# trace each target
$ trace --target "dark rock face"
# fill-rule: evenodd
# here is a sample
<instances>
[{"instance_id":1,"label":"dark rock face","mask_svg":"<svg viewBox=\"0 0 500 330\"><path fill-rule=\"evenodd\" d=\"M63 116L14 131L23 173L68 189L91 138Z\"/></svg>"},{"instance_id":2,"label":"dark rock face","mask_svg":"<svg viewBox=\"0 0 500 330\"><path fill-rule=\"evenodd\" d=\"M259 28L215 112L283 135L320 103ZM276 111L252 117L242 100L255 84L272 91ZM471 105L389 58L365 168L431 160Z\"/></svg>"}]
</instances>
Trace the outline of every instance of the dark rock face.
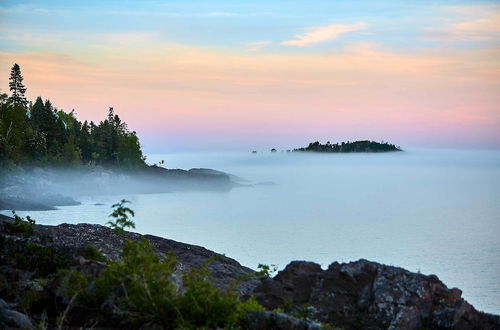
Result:
<instances>
[{"instance_id":1,"label":"dark rock face","mask_svg":"<svg viewBox=\"0 0 500 330\"><path fill-rule=\"evenodd\" d=\"M26 315L11 309L14 304L10 304L6 303L3 299L0 299L0 322L2 322L4 326L14 329L29 329L34 328L30 320Z\"/></svg>"},{"instance_id":2,"label":"dark rock face","mask_svg":"<svg viewBox=\"0 0 500 330\"><path fill-rule=\"evenodd\" d=\"M300 319L296 318L284 313L266 311L262 312L258 311L251 311L247 317L246 324L246 329L253 330L267 329L280 330L319 330L324 328L318 323L314 322Z\"/></svg>"},{"instance_id":3,"label":"dark rock face","mask_svg":"<svg viewBox=\"0 0 500 330\"><path fill-rule=\"evenodd\" d=\"M45 247L53 248L58 255L67 255L71 258L82 255L85 249L90 245L100 250L107 259L116 260L120 255L123 244L126 239L130 239L134 241L139 241L141 237L146 237L152 244L155 251L161 256L173 251L179 263L177 267L180 274L187 272L191 267L198 267L208 260L213 260L209 267L215 281L219 286L224 287L234 280L255 271L242 266L235 260L198 246L183 243L151 235L144 235L128 232L123 235L119 235L109 228L101 225L93 224L62 224L57 226L35 225L34 234L29 240ZM0 237L5 240L3 253L5 259L19 243L24 238L2 235L3 222L10 221L10 218L0 215ZM254 280L241 284L241 294L248 294L258 282Z\"/></svg>"},{"instance_id":4,"label":"dark rock face","mask_svg":"<svg viewBox=\"0 0 500 330\"><path fill-rule=\"evenodd\" d=\"M101 328L112 329L133 328L118 306L114 296L110 296L108 300L101 306L86 305L81 303L71 303L64 292L64 281L67 277L66 273L59 273L59 269L75 271L95 280L108 263L86 259L84 256L89 245L100 250L106 259L115 260L119 258L125 239L137 241L146 236L159 256L174 252L178 261L172 280L182 289L182 275L194 267L198 267L208 261L214 283L220 287L227 287L235 280L239 280L244 276L254 273L251 269L242 266L236 261L201 247L182 243L153 236L126 232L121 236L105 226L87 224L50 226L36 225L31 236L12 232L12 218L0 215L0 298L0 329L9 328L32 328L31 324L38 324L49 318L52 325L65 309L71 305L71 313L65 319L65 328L88 328L98 323ZM258 283L255 278L242 282L238 289L240 294L248 296ZM29 317L24 313L29 310Z\"/></svg>"},{"instance_id":5,"label":"dark rock face","mask_svg":"<svg viewBox=\"0 0 500 330\"><path fill-rule=\"evenodd\" d=\"M404 269L380 264L364 260L344 264L334 263L325 271L316 263L298 261L292 262L274 278L265 280L255 289L254 294L258 301L268 309L287 308L296 309L301 306L311 305L314 310L316 319L346 329L417 329L421 328L444 329L448 328L459 329L500 329L500 318L496 316L479 312L464 300L459 289L449 289L434 275L428 276L410 272Z\"/></svg>"}]
</instances>

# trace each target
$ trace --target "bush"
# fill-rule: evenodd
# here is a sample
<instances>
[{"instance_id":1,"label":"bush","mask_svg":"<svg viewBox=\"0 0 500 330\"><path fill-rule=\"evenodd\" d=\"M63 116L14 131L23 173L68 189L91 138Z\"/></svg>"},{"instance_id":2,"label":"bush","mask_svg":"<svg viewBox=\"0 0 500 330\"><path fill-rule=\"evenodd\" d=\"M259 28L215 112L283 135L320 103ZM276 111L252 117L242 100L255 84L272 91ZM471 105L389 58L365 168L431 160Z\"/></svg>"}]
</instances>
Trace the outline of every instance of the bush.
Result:
<instances>
[{"instance_id":1,"label":"bush","mask_svg":"<svg viewBox=\"0 0 500 330\"><path fill-rule=\"evenodd\" d=\"M121 259L110 263L108 268L104 270L96 281L98 295L104 298L114 291L119 294L120 307L129 317L134 322L145 324L162 324L175 318L176 314L174 304L176 288L170 278L177 263L173 255L167 255L165 259L160 260L147 240L143 238L140 242L136 243L130 240L125 241Z\"/></svg>"},{"instance_id":2,"label":"bush","mask_svg":"<svg viewBox=\"0 0 500 330\"><path fill-rule=\"evenodd\" d=\"M87 259L87 260L91 260L103 262L107 262L107 260L104 256L100 250L91 245L88 245L85 249L83 253L83 257Z\"/></svg>"},{"instance_id":3,"label":"bush","mask_svg":"<svg viewBox=\"0 0 500 330\"><path fill-rule=\"evenodd\" d=\"M14 234L20 234L26 237L29 237L33 235L33 232L36 221L34 220L29 216L28 216L24 219L16 214L15 211L11 211L14 218L14 222L12 224L8 224L6 229L7 229L9 233Z\"/></svg>"},{"instance_id":4,"label":"bush","mask_svg":"<svg viewBox=\"0 0 500 330\"><path fill-rule=\"evenodd\" d=\"M231 290L221 290L216 287L211 279L207 263L201 267L193 270L184 276L184 280L185 294L179 297L179 309L182 315L181 324L182 327L195 328L205 327L212 328L231 328L238 324L241 319L251 310L263 310L263 307L258 304L253 298L244 302L240 302L238 292Z\"/></svg>"},{"instance_id":5,"label":"bush","mask_svg":"<svg viewBox=\"0 0 500 330\"><path fill-rule=\"evenodd\" d=\"M121 259L110 263L107 269L103 270L96 282L97 295L102 299L114 294L118 297L119 307L129 317L130 321L138 326L158 326L164 328L214 328L223 327L232 328L238 325L241 319L251 310L264 310L253 298L243 303L239 299L238 294L234 291L217 289L211 280L208 265L192 270L183 277L183 295L180 288L175 285L173 279L177 261L171 253L161 260L153 250L150 242L143 238L138 242L129 240L125 242Z\"/></svg>"},{"instance_id":6,"label":"bush","mask_svg":"<svg viewBox=\"0 0 500 330\"><path fill-rule=\"evenodd\" d=\"M124 205L131 202L124 199L119 203L112 205L113 211L109 216L115 220L107 223L116 233L120 234L124 233L125 228L135 228L135 222L129 219L129 217L134 217L135 215L134 211Z\"/></svg>"}]
</instances>

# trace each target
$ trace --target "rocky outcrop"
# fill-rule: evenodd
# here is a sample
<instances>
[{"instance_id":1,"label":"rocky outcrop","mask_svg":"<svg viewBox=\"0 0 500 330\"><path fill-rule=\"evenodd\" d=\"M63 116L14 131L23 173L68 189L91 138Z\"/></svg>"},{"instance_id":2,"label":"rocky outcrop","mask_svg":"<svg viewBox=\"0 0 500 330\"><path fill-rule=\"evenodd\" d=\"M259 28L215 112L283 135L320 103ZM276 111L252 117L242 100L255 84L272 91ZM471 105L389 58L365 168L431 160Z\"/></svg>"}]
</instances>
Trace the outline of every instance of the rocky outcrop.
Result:
<instances>
[{"instance_id":1,"label":"rocky outcrop","mask_svg":"<svg viewBox=\"0 0 500 330\"><path fill-rule=\"evenodd\" d=\"M168 169L154 165L126 171L118 169L106 169L98 167L85 167L70 169L55 169L38 167L26 168L21 171L0 173L0 210L54 210L58 206L67 206L81 204L73 198L76 198L80 195L92 195L146 193L161 193L177 191L228 191L234 187L242 185L238 182L243 179L226 173L209 169L193 169L189 170L175 169Z\"/></svg>"},{"instance_id":2,"label":"rocky outcrop","mask_svg":"<svg viewBox=\"0 0 500 330\"><path fill-rule=\"evenodd\" d=\"M0 326L3 326L7 328L18 329L30 329L34 327L31 321L26 315L19 312L13 309L17 304L10 304L6 303L3 299L0 299Z\"/></svg>"},{"instance_id":3,"label":"rocky outcrop","mask_svg":"<svg viewBox=\"0 0 500 330\"><path fill-rule=\"evenodd\" d=\"M11 188L17 188L15 189L0 189L0 210L14 210L23 211L27 210L31 211L38 210L55 210L59 206L67 206L80 205L81 203L70 197L55 193L47 193L41 192L35 193L26 186L19 186L17 187L8 187Z\"/></svg>"},{"instance_id":4,"label":"rocky outcrop","mask_svg":"<svg viewBox=\"0 0 500 330\"><path fill-rule=\"evenodd\" d=\"M248 330L270 329L275 330L318 330L325 329L325 327L319 323L294 317L282 312L260 311L253 311L248 314L245 325Z\"/></svg>"},{"instance_id":5,"label":"rocky outcrop","mask_svg":"<svg viewBox=\"0 0 500 330\"><path fill-rule=\"evenodd\" d=\"M254 295L263 306L270 309L281 308L292 312L308 306L313 318L337 327L348 329L419 329L423 328L434 329L500 329L500 317L479 312L463 299L458 288L449 289L434 275L424 275L410 272L404 269L385 265L364 260L344 264L332 263L325 271L316 263L298 261L294 261L274 277L263 281L254 291Z\"/></svg>"},{"instance_id":6,"label":"rocky outcrop","mask_svg":"<svg viewBox=\"0 0 500 330\"><path fill-rule=\"evenodd\" d=\"M242 281L238 289L243 300L253 295L267 310L250 312L242 325L246 329L322 329L326 323L336 328L354 329L500 329L500 317L479 312L462 298L460 289L449 289L434 275L423 275L365 260L345 264L333 263L325 271L316 263L293 261L273 278L249 279ZM59 273L59 268L74 271L94 279L108 266L107 261L119 259L125 239L137 241L144 237L150 241L156 253L162 256L173 251L179 263L172 278L178 287L182 287L182 274L209 261L213 278L217 286L224 288L238 279L250 278L254 271L241 265L236 261L201 247L182 243L154 236L127 232L120 236L105 226L86 224L63 224L56 226L36 225L31 234L13 233L11 229L12 219L0 215L0 328L28 328L32 325L42 324L47 317L53 324L71 304L60 287L66 273ZM103 305L90 307L81 303L72 305L70 314L64 324L70 328L91 327L97 324L104 329L113 329L130 327L111 296ZM106 260L101 261L88 254L88 246L101 251Z\"/></svg>"},{"instance_id":7,"label":"rocky outcrop","mask_svg":"<svg viewBox=\"0 0 500 330\"><path fill-rule=\"evenodd\" d=\"M177 267L180 274L187 272L193 267L198 267L209 260L211 261L209 266L214 280L219 286L223 287L235 280L255 271L241 265L235 260L198 246L183 243L151 235L142 235L137 233L129 232L119 235L109 228L101 225L93 224L63 224L55 226L35 225L33 236L26 238L21 236L5 235L5 224L11 222L11 218L0 215L0 237L3 243L2 258L3 263L9 264L9 256L13 256L17 252L23 252L16 250L24 243L35 243L40 246L54 250L54 254L61 256L66 256L70 259L84 255L88 246L92 246L102 252L103 256L109 260L115 260L119 258L124 241L128 239L138 242L142 236L147 238L152 244L155 251L161 256L173 251L179 263ZM241 294L247 294L256 286L256 280L241 284Z\"/></svg>"},{"instance_id":8,"label":"rocky outcrop","mask_svg":"<svg viewBox=\"0 0 500 330\"><path fill-rule=\"evenodd\" d=\"M240 265L237 261L198 246L186 244L150 235L141 235L136 233L126 232L120 235L108 228L100 225L84 224L63 224L56 226L35 225L31 233L13 231L13 222L11 218L0 215L0 299L0 328L31 328L30 324L39 325L49 320L49 324L54 325L67 308L72 310L65 318L64 328L82 328L92 327L97 323L101 328L110 329L132 328L112 295L107 302L101 306L86 305L80 302L71 302L65 292L67 284L63 284L67 275L61 269L85 275L88 279L96 279L109 262L120 257L125 240L139 241L143 237L147 238L158 255L162 256L173 252L178 262L171 280L182 290L182 275L207 263L211 273L211 278L218 287L224 288L238 282L237 289L241 296L248 296L258 283L257 279L248 277L255 271ZM91 246L90 252L100 251L99 257L105 262L95 259L96 255L89 255L89 246Z\"/></svg>"}]
</instances>

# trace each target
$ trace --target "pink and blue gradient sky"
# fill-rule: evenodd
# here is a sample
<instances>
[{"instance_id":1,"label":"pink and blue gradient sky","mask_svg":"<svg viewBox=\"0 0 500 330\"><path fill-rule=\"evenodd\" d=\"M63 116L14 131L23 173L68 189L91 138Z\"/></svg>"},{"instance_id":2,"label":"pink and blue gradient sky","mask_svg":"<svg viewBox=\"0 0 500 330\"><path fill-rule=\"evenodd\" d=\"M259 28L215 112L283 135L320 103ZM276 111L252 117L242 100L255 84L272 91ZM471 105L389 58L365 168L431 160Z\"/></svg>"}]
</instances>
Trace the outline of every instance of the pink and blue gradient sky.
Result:
<instances>
[{"instance_id":1,"label":"pink and blue gradient sky","mask_svg":"<svg viewBox=\"0 0 500 330\"><path fill-rule=\"evenodd\" d=\"M334 141L362 139L387 140L402 146L500 148L500 1L492 1L289 1L22 1L0 1L0 78L0 89L7 92L10 67L15 62L21 65L30 100L40 95L64 110L75 109L79 118L97 121L104 118L109 106L113 106L118 113L140 137L146 152L162 152L192 150L244 150L299 147L313 140Z\"/></svg>"}]
</instances>

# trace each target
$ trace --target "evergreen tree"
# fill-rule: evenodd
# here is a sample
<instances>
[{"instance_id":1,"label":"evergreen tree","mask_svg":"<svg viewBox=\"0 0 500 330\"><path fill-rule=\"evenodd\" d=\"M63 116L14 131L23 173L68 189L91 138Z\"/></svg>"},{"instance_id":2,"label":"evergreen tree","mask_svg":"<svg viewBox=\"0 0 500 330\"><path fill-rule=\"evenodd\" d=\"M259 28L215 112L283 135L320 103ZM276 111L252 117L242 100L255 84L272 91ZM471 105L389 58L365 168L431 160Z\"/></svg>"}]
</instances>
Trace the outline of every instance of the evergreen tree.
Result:
<instances>
[{"instance_id":1,"label":"evergreen tree","mask_svg":"<svg viewBox=\"0 0 500 330\"><path fill-rule=\"evenodd\" d=\"M18 64L14 64L11 70L10 82L9 83L9 88L12 93L11 100L16 105L21 105L26 108L28 102L25 96L26 89L23 83L23 79L20 68Z\"/></svg>"},{"instance_id":2,"label":"evergreen tree","mask_svg":"<svg viewBox=\"0 0 500 330\"><path fill-rule=\"evenodd\" d=\"M0 169L6 165L29 164L61 164L115 166L122 168L133 168L145 166L145 157L143 156L139 140L135 132L130 132L125 122L110 107L107 118L97 125L92 122L79 122L74 111L67 113L54 107L50 101L38 97L34 103L28 103L24 95L26 89L22 83L22 77L19 65L15 64L12 68L10 83L11 96L0 92Z\"/></svg>"},{"instance_id":3,"label":"evergreen tree","mask_svg":"<svg viewBox=\"0 0 500 330\"><path fill-rule=\"evenodd\" d=\"M41 97L39 95L36 100L31 109L31 122L34 130L38 131L42 131L41 130L43 119L45 115L45 109L43 101Z\"/></svg>"}]
</instances>

